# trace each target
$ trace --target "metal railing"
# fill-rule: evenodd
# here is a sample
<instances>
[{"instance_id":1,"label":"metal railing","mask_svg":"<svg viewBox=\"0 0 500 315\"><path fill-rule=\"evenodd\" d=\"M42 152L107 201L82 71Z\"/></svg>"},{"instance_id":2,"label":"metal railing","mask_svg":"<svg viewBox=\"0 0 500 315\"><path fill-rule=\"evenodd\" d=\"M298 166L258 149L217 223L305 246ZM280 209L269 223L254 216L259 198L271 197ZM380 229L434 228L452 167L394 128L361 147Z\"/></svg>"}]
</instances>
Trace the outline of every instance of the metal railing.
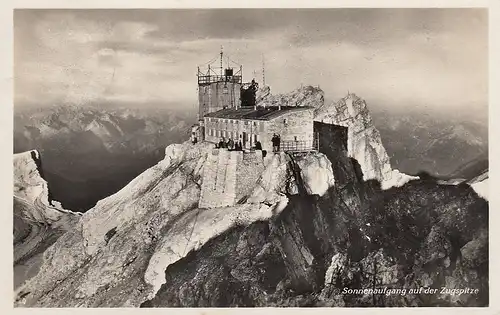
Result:
<instances>
[{"instance_id":1,"label":"metal railing","mask_svg":"<svg viewBox=\"0 0 500 315\"><path fill-rule=\"evenodd\" d=\"M219 82L237 83L241 84L242 82L242 76L238 75L228 76L222 75L224 76L216 75L199 75L198 78L198 84L207 84Z\"/></svg>"},{"instance_id":2,"label":"metal railing","mask_svg":"<svg viewBox=\"0 0 500 315\"><path fill-rule=\"evenodd\" d=\"M313 139L315 140L305 141L281 141L279 148L279 151L286 152L297 152L318 151L319 149L319 143L318 139Z\"/></svg>"}]
</instances>

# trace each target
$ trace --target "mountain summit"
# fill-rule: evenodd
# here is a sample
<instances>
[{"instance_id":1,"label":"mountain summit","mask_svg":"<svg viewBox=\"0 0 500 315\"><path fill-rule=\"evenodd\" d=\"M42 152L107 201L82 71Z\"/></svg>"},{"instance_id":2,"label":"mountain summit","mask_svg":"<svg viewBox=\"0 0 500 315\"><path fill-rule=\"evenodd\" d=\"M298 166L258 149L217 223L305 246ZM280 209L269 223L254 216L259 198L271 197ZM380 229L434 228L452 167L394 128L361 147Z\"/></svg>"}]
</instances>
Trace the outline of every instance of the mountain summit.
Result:
<instances>
[{"instance_id":1,"label":"mountain summit","mask_svg":"<svg viewBox=\"0 0 500 315\"><path fill-rule=\"evenodd\" d=\"M389 160L363 100L351 93L335 104L324 105L322 92L305 88L282 96L263 96L264 102L301 106L315 106L315 127L319 141L318 151L296 153L251 151L230 151L206 142L174 144L166 147L164 159L144 172L115 194L101 200L45 251L40 269L17 291L15 305L27 307L156 307L293 306L449 306L466 305L483 306L488 304L488 203L468 185L441 185L429 178L410 177L391 169ZM379 295L371 293L338 294L344 288L403 287L443 287L454 289L468 287L477 288L479 293L458 296L446 294Z\"/></svg>"},{"instance_id":2,"label":"mountain summit","mask_svg":"<svg viewBox=\"0 0 500 315\"><path fill-rule=\"evenodd\" d=\"M316 109L315 114L315 120L330 124L346 127L348 131L347 142L348 155L356 160L360 164L363 174L363 180L375 179L381 182L386 189L395 185L401 185L411 179L415 179L417 177L409 176L391 168L390 159L383 145L379 132L374 125L365 101L353 93L350 93L345 97L333 104L323 104Z\"/></svg>"}]
</instances>

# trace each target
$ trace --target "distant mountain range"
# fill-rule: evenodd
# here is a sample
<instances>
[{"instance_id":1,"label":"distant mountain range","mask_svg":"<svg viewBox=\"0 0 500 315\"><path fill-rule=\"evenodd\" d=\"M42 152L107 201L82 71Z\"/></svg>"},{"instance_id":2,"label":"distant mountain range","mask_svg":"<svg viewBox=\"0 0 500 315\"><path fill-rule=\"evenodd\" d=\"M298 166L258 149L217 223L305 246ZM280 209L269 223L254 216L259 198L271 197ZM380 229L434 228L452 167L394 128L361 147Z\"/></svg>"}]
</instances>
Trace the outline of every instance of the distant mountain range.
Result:
<instances>
[{"instance_id":1,"label":"distant mountain range","mask_svg":"<svg viewBox=\"0 0 500 315\"><path fill-rule=\"evenodd\" d=\"M97 202L94 208L78 217L74 213L65 212L52 200L42 173L44 157L37 150L16 155L14 161L14 197L23 203L14 209L18 217L15 241L15 307L318 307L489 306L488 174L484 173L467 183L441 183L431 176L412 177L393 169L365 101L352 93L336 102L322 105L321 94L312 93L302 102L316 105L314 128L319 140L318 151L305 154L245 152L214 148L211 143L186 141L166 147L163 159L140 174L119 191ZM436 168L443 167L460 153L467 154L482 143L456 124L421 124L419 128L406 125L419 121L414 119L389 127L401 118L385 116L385 124L394 137L400 129L400 138L387 138L383 142L405 145L417 154L438 154ZM420 288L456 290L473 289L475 294L423 293ZM103 128L92 127L93 133L102 142L101 150L111 150L107 140L111 132L96 132ZM40 214L55 215L57 220L42 220L36 217ZM298 93L293 92L282 99L295 100ZM476 167L459 168L461 176ZM238 188L236 178L244 179L244 189ZM59 222L66 222L64 234L60 234ZM396 293L401 288L412 290L412 294ZM122 133L116 132L110 139L122 139ZM99 120L86 126L105 125ZM108 176L102 170L94 178ZM215 195L217 199L210 203L204 202ZM110 115L109 120L120 126Z\"/></svg>"},{"instance_id":2,"label":"distant mountain range","mask_svg":"<svg viewBox=\"0 0 500 315\"><path fill-rule=\"evenodd\" d=\"M465 118L434 116L421 112L403 113L372 110L372 115L375 125L380 132L383 143L391 159L392 166L408 174L414 174L424 171L441 178L467 178L478 174L488 167L488 125L482 121L469 120Z\"/></svg>"},{"instance_id":3,"label":"distant mountain range","mask_svg":"<svg viewBox=\"0 0 500 315\"><path fill-rule=\"evenodd\" d=\"M14 153L38 149L43 159L45 176L50 185L51 192L66 208L85 212L99 200L119 190L139 174L163 158L165 147L172 143L180 143L187 139L191 124L195 122L195 111L164 109L144 109L138 110L115 108L58 106L51 108L16 112L14 119ZM488 128L484 123L449 117L435 117L424 113L414 112L410 113L378 110L372 105L371 110L374 124L380 132L382 142L390 158L392 167L408 174L416 174L423 171L444 179L457 178L470 178L479 174L488 168Z\"/></svg>"},{"instance_id":4,"label":"distant mountain range","mask_svg":"<svg viewBox=\"0 0 500 315\"><path fill-rule=\"evenodd\" d=\"M55 199L59 200L67 208L79 211L84 211L90 208L99 200L117 191L143 171L163 158L165 147L172 143L184 141L188 136L189 129L194 120L194 114L189 112L166 110L133 110L129 109L88 107L61 106L40 110L33 110L16 113L14 119L14 153L23 152L34 148L40 151L43 160L45 176L50 185L50 190Z\"/></svg>"}]
</instances>

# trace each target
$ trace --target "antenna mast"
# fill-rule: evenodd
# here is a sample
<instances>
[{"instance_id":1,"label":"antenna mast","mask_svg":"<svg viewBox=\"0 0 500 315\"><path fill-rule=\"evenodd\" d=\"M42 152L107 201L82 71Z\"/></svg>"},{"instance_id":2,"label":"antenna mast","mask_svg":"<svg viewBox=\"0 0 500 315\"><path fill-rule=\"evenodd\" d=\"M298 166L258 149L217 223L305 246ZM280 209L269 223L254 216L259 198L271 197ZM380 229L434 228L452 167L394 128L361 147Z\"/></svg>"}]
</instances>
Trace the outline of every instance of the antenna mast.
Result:
<instances>
[{"instance_id":1,"label":"antenna mast","mask_svg":"<svg viewBox=\"0 0 500 315\"><path fill-rule=\"evenodd\" d=\"M264 54L262 54L262 76L263 88L265 85L265 67Z\"/></svg>"},{"instance_id":2,"label":"antenna mast","mask_svg":"<svg viewBox=\"0 0 500 315\"><path fill-rule=\"evenodd\" d=\"M220 75L223 76L223 47L221 44L220 60Z\"/></svg>"}]
</instances>

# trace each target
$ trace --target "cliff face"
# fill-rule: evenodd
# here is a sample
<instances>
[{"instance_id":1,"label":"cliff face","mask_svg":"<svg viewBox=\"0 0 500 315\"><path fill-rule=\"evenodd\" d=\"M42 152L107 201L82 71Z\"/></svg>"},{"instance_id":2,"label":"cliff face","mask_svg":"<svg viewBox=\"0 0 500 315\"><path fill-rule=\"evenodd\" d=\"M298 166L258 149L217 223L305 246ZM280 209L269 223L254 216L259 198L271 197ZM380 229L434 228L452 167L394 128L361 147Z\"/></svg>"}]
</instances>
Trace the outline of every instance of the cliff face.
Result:
<instances>
[{"instance_id":1,"label":"cliff face","mask_svg":"<svg viewBox=\"0 0 500 315\"><path fill-rule=\"evenodd\" d=\"M41 253L52 244L66 231L72 228L79 219L81 215L63 209L58 202L51 200L50 194L47 183L43 177L40 154L35 149L24 153L14 154L14 195L14 266L15 272L14 287L16 288L35 273L41 262Z\"/></svg>"},{"instance_id":2,"label":"cliff face","mask_svg":"<svg viewBox=\"0 0 500 315\"><path fill-rule=\"evenodd\" d=\"M348 128L347 147L349 156L357 160L361 167L364 180L376 179L381 182L384 188L388 188L394 186L400 186L409 180L417 178L409 176L391 168L390 159L383 145L379 132L374 125L365 101L354 94L350 93L335 104L324 104L316 109L315 114L315 121L346 127Z\"/></svg>"},{"instance_id":3,"label":"cliff face","mask_svg":"<svg viewBox=\"0 0 500 315\"><path fill-rule=\"evenodd\" d=\"M395 180L383 147L362 101L345 99L333 107L318 107L315 129L320 135L319 152L288 155L284 153L269 154L253 166L249 162L245 172L253 172L256 179L225 205L210 204L202 208L200 204L205 178L211 178L208 168L213 151L212 144L199 143L194 146L188 142L167 147L164 160L147 170L114 195L100 201L70 230L63 235L46 251L40 271L23 286L16 295L16 306L59 307L84 306L88 307L243 306L397 306L468 305L483 306L488 304L488 204L467 185L440 185L431 179ZM342 295L343 288L420 287L477 288L480 293L457 296L436 294L386 295L363 293ZM234 176L226 175L224 185L218 188L224 189ZM355 112L347 114L351 105Z\"/></svg>"},{"instance_id":4,"label":"cliff face","mask_svg":"<svg viewBox=\"0 0 500 315\"><path fill-rule=\"evenodd\" d=\"M321 154L309 155L296 160L303 165L302 171L294 166L291 157L285 154L269 155L263 162L266 166L258 181L241 202L231 207L220 207L208 209L198 208L204 168L208 154L212 151L212 145L184 143L167 147L165 159L138 177L116 194L98 202L96 206L85 214L76 226L61 237L54 246L46 251L40 272L27 283L18 295L17 306L138 306L148 298L153 298L165 280L164 269L181 259L191 251L197 250L208 241L236 226L245 226L260 220L268 220L279 213L288 203L287 194L297 194L299 190L292 174L296 171L313 174L324 166L328 169L329 161ZM309 191L321 191L333 184L331 171L325 178L330 178L327 183L316 183L312 177L307 184Z\"/></svg>"},{"instance_id":5,"label":"cliff face","mask_svg":"<svg viewBox=\"0 0 500 315\"><path fill-rule=\"evenodd\" d=\"M286 207L275 216L267 220L259 220L249 225L234 226L175 263L165 269L165 283L153 298L142 304L143 307L293 306L476 306L488 304L488 241L487 236L488 204L468 186L442 186L433 181L417 179L402 186L383 190L377 181L363 182L359 164L347 155L347 149L333 145L322 148L329 160L337 162L330 165L335 182L324 194L309 194L302 172L293 172L295 162L291 167L288 179L296 184L294 196L285 190L288 200ZM393 292L375 293L342 293L345 289L384 288L405 288L407 294ZM457 295L441 292L442 286L448 289L475 288L478 293ZM410 289L419 290L429 286L437 290L437 294L409 293ZM341 139L342 129L335 126L331 133L332 139ZM329 179L323 178L320 182L324 183Z\"/></svg>"}]
</instances>

